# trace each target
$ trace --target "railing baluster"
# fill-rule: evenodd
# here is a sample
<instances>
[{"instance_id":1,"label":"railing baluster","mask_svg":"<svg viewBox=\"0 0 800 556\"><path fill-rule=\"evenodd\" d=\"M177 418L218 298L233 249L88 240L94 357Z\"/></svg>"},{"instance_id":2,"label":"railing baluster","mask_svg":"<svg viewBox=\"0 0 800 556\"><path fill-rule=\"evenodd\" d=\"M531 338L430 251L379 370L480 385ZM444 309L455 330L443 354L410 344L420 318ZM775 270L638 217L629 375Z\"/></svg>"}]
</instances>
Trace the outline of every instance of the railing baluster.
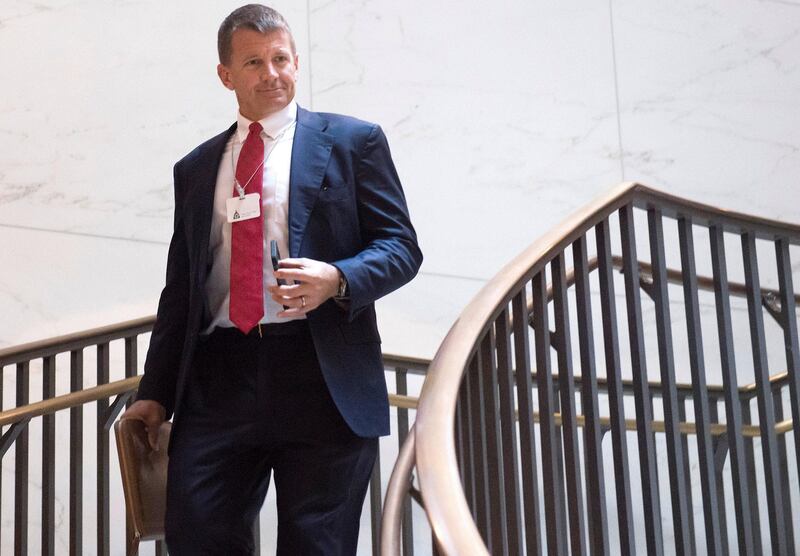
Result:
<instances>
[{"instance_id":1,"label":"railing baluster","mask_svg":"<svg viewBox=\"0 0 800 556\"><path fill-rule=\"evenodd\" d=\"M477 447L474 441L476 417L473 412L473 395L474 383L472 365L476 364L474 356L464 375L462 383L463 393L462 404L464 421L462 428L465 434L464 439L464 445L465 455L463 480L465 484L467 503L475 520L477 515L477 505L476 472L475 461L478 456Z\"/></svg>"},{"instance_id":2,"label":"railing baluster","mask_svg":"<svg viewBox=\"0 0 800 556\"><path fill-rule=\"evenodd\" d=\"M138 372L138 367L137 363L138 359L137 344L138 336L134 335L135 336L126 337L124 341L125 349L125 378L136 376ZM128 405L134 401L130 400Z\"/></svg>"},{"instance_id":3,"label":"railing baluster","mask_svg":"<svg viewBox=\"0 0 800 556\"><path fill-rule=\"evenodd\" d=\"M125 338L124 342L125 364L125 374L126 378L134 376L138 373L137 364L138 355L137 350L137 342L138 336L134 335ZM255 556L260 556L260 520L257 516L254 528L254 534L258 536L254 544L256 548L255 552ZM126 539L132 538L133 534L133 529L132 520L129 515L129 509L126 504ZM126 407L130 407L133 402L133 396L126 401ZM375 543L373 533L373 548ZM378 459L379 457L379 449L378 451Z\"/></svg>"},{"instance_id":4,"label":"railing baluster","mask_svg":"<svg viewBox=\"0 0 800 556\"><path fill-rule=\"evenodd\" d=\"M788 486L790 483L788 465L785 463L788 462L786 440L786 434L776 435L778 457L780 462L779 469L781 477L781 484L786 485L781 491L781 502L783 506L784 518L784 528L786 535L786 542L790 553L794 547L794 530L795 526L792 517L791 494ZM775 386L772 393L776 422L782 421L785 415L784 411L783 394L781 386Z\"/></svg>"},{"instance_id":5,"label":"railing baluster","mask_svg":"<svg viewBox=\"0 0 800 556\"><path fill-rule=\"evenodd\" d=\"M376 453L376 457L370 479L369 491L372 552L373 556L378 556L380 549L380 539L379 534L381 523L381 512L382 506L380 448L380 444Z\"/></svg>"},{"instance_id":6,"label":"railing baluster","mask_svg":"<svg viewBox=\"0 0 800 556\"><path fill-rule=\"evenodd\" d=\"M788 550L785 533L782 526L784 522L783 507L781 503L781 483L775 431L775 417L770 388L760 286L755 239L753 233L744 233L741 237L744 262L745 278L752 350L761 436L761 441L768 509L770 520L770 531L773 554L780 555L788 554Z\"/></svg>"},{"instance_id":7,"label":"railing baluster","mask_svg":"<svg viewBox=\"0 0 800 556\"><path fill-rule=\"evenodd\" d=\"M573 258L575 269L575 283L581 371L581 406L585 421L584 445L585 443L584 459L587 495L587 506L591 551L592 555L604 555L609 553L607 526L607 516L603 468L602 435L599 413L599 397L595 364L595 359L591 299L586 235L573 242Z\"/></svg>"},{"instance_id":8,"label":"railing baluster","mask_svg":"<svg viewBox=\"0 0 800 556\"><path fill-rule=\"evenodd\" d=\"M791 411L794 429L794 442L796 462L796 470L800 479L800 415L800 347L798 339L798 330L792 273L792 268L789 251L789 243L784 239L778 239L775 244L778 273L782 322L788 379L787 384L790 395Z\"/></svg>"},{"instance_id":9,"label":"railing baluster","mask_svg":"<svg viewBox=\"0 0 800 556\"><path fill-rule=\"evenodd\" d=\"M508 554L506 527L504 477L502 462L503 457L501 439L499 406L498 401L498 382L494 351L495 340L493 327L490 328L480 343L479 357L481 372L481 380L483 392L483 412L485 416L485 424L489 509L490 535L488 544L490 552L497 554Z\"/></svg>"},{"instance_id":10,"label":"railing baluster","mask_svg":"<svg viewBox=\"0 0 800 556\"><path fill-rule=\"evenodd\" d=\"M746 467L746 471L748 496L747 503L750 512L753 534L754 554L758 555L763 554L762 537L762 530L760 520L760 513L758 493L758 479L756 473L755 446L754 439L751 435L744 439L744 458ZM742 416L743 424L747 425L753 423L751 405L751 398L748 397L742 401Z\"/></svg>"},{"instance_id":11,"label":"railing baluster","mask_svg":"<svg viewBox=\"0 0 800 556\"><path fill-rule=\"evenodd\" d=\"M686 492L687 502L687 506L693 511L694 507L690 460L690 452L688 444L688 434L681 434L682 458L682 470L684 475L687 488ZM687 394L680 391L678 393L678 402L679 422L687 422L686 405ZM692 545L693 551L696 552L696 540L694 518L690 515L687 520L687 524Z\"/></svg>"},{"instance_id":12,"label":"railing baluster","mask_svg":"<svg viewBox=\"0 0 800 556\"><path fill-rule=\"evenodd\" d=\"M413 556L413 526L411 500L406 494L403 504L402 540L403 554L406 556ZM409 430L409 410L398 406L397 411L398 449L404 444L408 436ZM407 376L407 369L398 367L395 370L396 393L400 395L408 395ZM461 458L463 462L463 452Z\"/></svg>"},{"instance_id":13,"label":"railing baluster","mask_svg":"<svg viewBox=\"0 0 800 556\"><path fill-rule=\"evenodd\" d=\"M558 496L561 501L562 521L565 525L559 532L561 539L561 544L566 547L569 553L569 525L567 513L567 500L564 467L564 449L562 435L558 426L556 431L554 449L556 456L557 471L555 476L557 481ZM554 381L554 386L552 394L553 406L552 411L553 415L560 414L561 410L560 405L559 381ZM557 349L557 334L550 334L551 348Z\"/></svg>"},{"instance_id":14,"label":"railing baluster","mask_svg":"<svg viewBox=\"0 0 800 556\"><path fill-rule=\"evenodd\" d=\"M55 551L55 414L47 414L42 417L42 517L41 542L42 554L54 555ZM42 370L43 380L43 400L49 399L55 396L55 356L44 357Z\"/></svg>"},{"instance_id":15,"label":"railing baluster","mask_svg":"<svg viewBox=\"0 0 800 556\"><path fill-rule=\"evenodd\" d=\"M703 346L693 240L692 220L685 216L679 220L679 239L683 280L683 290L687 329L690 366L693 388L694 416L696 428L701 485L704 512L707 554L722 554L720 523L714 466L713 448L710 430L710 419Z\"/></svg>"},{"instance_id":16,"label":"railing baluster","mask_svg":"<svg viewBox=\"0 0 800 556\"><path fill-rule=\"evenodd\" d=\"M107 399L97 401L96 445L97 449L96 463L97 473L96 511L97 527L97 544L96 551L99 556L109 556L110 552L109 517L109 500L110 496L109 479L109 436L104 426L109 403ZM108 343L97 344L97 385L109 383L110 353Z\"/></svg>"},{"instance_id":17,"label":"railing baluster","mask_svg":"<svg viewBox=\"0 0 800 556\"><path fill-rule=\"evenodd\" d=\"M631 360L636 412L638 445L641 477L646 540L648 554L658 556L663 553L663 546L657 472L655 460L656 456L652 428L652 413L644 344L640 294L638 261L636 251L635 228L632 205L627 205L619 210L621 232L629 339L631 348Z\"/></svg>"},{"instance_id":18,"label":"railing baluster","mask_svg":"<svg viewBox=\"0 0 800 556\"><path fill-rule=\"evenodd\" d=\"M614 462L617 515L620 543L620 552L625 556L635 555L635 539L633 521L633 509L631 497L624 406L624 392L621 374L617 319L613 270L608 220L604 220L595 227L600 288L605 361L607 378L612 439L612 450Z\"/></svg>"},{"instance_id":19,"label":"railing baluster","mask_svg":"<svg viewBox=\"0 0 800 556\"><path fill-rule=\"evenodd\" d=\"M743 424L742 403L739 397L730 304L730 295L727 274L723 228L713 225L709 230L711 247L712 265L720 356L725 403L728 441L731 461L731 467L739 551L741 555L749 556L757 553L754 546L753 516L758 520L758 506L752 504L748 486L747 466L744 440L741 433ZM748 440L748 444L752 451L752 440ZM759 530L756 525L755 532Z\"/></svg>"},{"instance_id":20,"label":"railing baluster","mask_svg":"<svg viewBox=\"0 0 800 556\"><path fill-rule=\"evenodd\" d=\"M517 443L513 370L511 362L511 351L510 330L508 326L509 312L506 308L495 321L497 356L497 367L496 371L499 399L499 414L500 438L502 447L501 458L503 480L501 487L504 491L505 520L506 531L504 535L507 540L506 552L513 555L522 554L522 535L520 503L519 474L517 464Z\"/></svg>"},{"instance_id":21,"label":"railing baluster","mask_svg":"<svg viewBox=\"0 0 800 556\"><path fill-rule=\"evenodd\" d=\"M472 425L473 453L473 470L475 478L475 519L479 530L485 542L489 543L490 538L488 477L487 472L487 445L485 437L486 427L486 420L484 410L484 402L485 398L481 374L485 371L479 363L479 357L475 355L469 368L472 375L470 384L471 410L473 417Z\"/></svg>"},{"instance_id":22,"label":"railing baluster","mask_svg":"<svg viewBox=\"0 0 800 556\"><path fill-rule=\"evenodd\" d=\"M512 299L515 370L520 436L520 458L522 474L522 496L524 508L525 536L526 553L530 556L541 556L542 550L540 535L540 518L536 447L534 429L533 383L531 376L531 362L528 327L528 315L525 286Z\"/></svg>"},{"instance_id":23,"label":"railing baluster","mask_svg":"<svg viewBox=\"0 0 800 556\"><path fill-rule=\"evenodd\" d=\"M693 542L690 536L687 521L692 516L687 501L685 476L681 468L683 457L679 426L679 415L675 374L668 287L666 267L662 217L660 210L652 208L648 210L648 221L653 284L652 288L655 307L655 324L657 333L662 399L664 410L665 431L672 502L673 527L677 552L683 554L693 554Z\"/></svg>"},{"instance_id":24,"label":"railing baluster","mask_svg":"<svg viewBox=\"0 0 800 556\"><path fill-rule=\"evenodd\" d=\"M29 485L29 431L27 426L20 434L15 444L15 506L14 521L15 531L14 550L16 556L24 556L28 554L28 529ZM16 364L16 407L23 407L29 403L29 392L30 384L29 361Z\"/></svg>"},{"instance_id":25,"label":"railing baluster","mask_svg":"<svg viewBox=\"0 0 800 556\"><path fill-rule=\"evenodd\" d=\"M138 371L137 366L137 336L125 337L124 343L125 349L125 374L126 378L136 375ZM256 548L255 556L260 556L260 520L257 516L254 526L254 534L256 537L254 544ZM129 514L129 509L126 504L126 539L132 538L133 534L133 529L132 520ZM126 407L130 407L133 402L132 396L126 402ZM373 548L375 543L373 533ZM379 448L377 456L379 457Z\"/></svg>"},{"instance_id":26,"label":"railing baluster","mask_svg":"<svg viewBox=\"0 0 800 556\"><path fill-rule=\"evenodd\" d=\"M564 254L555 257L551 264L554 298L554 317L557 334L557 357L559 373L559 387L561 403L561 414L567 493L569 513L570 544L571 554L587 554L584 532L584 519L580 455L578 446L579 440L575 403L575 390L572 363L572 351L570 335L569 312Z\"/></svg>"},{"instance_id":27,"label":"railing baluster","mask_svg":"<svg viewBox=\"0 0 800 556\"><path fill-rule=\"evenodd\" d=\"M465 456L464 429L463 398L466 386L464 379L459 386L459 392L456 400L455 417L455 427L454 436L459 472L462 482L462 488L466 495L466 486L464 460Z\"/></svg>"},{"instance_id":28,"label":"railing baluster","mask_svg":"<svg viewBox=\"0 0 800 556\"><path fill-rule=\"evenodd\" d=\"M716 438L716 440L712 439L712 443L714 458L714 480L716 487L716 496L719 520L720 540L720 550L722 554L730 554L727 535L726 507L723 476L724 459L721 455L727 452L728 448L726 435L721 435ZM717 402L714 402L709 405L709 418L711 423L719 423ZM718 455L717 450L722 450Z\"/></svg>"},{"instance_id":29,"label":"railing baluster","mask_svg":"<svg viewBox=\"0 0 800 556\"><path fill-rule=\"evenodd\" d=\"M83 482L82 478L83 466L83 405L70 408L70 519L69 523L70 537L70 555L78 555L83 553ZM77 392L83 390L83 349L78 349L71 352L70 369L71 373L70 392Z\"/></svg>"},{"instance_id":30,"label":"railing baluster","mask_svg":"<svg viewBox=\"0 0 800 556\"><path fill-rule=\"evenodd\" d=\"M559 467L560 456L557 442L554 416L555 402L553 394L553 382L550 364L550 345L546 288L544 270L533 277L533 313L537 386L539 401L540 429L542 452L543 482L548 554L566 555L567 549L561 534L565 529L564 516L564 502L560 486Z\"/></svg>"}]
</instances>

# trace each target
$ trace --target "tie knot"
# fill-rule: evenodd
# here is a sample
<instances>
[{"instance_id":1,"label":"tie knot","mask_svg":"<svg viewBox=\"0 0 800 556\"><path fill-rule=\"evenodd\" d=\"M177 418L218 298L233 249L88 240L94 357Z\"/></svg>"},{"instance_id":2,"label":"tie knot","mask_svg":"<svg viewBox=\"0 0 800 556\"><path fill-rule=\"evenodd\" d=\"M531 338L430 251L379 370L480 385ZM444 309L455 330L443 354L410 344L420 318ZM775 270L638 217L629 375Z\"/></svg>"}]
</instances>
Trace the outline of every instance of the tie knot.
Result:
<instances>
[{"instance_id":1,"label":"tie knot","mask_svg":"<svg viewBox=\"0 0 800 556\"><path fill-rule=\"evenodd\" d=\"M254 122L250 124L249 129L251 134L260 134L263 128L261 124L258 122Z\"/></svg>"}]
</instances>

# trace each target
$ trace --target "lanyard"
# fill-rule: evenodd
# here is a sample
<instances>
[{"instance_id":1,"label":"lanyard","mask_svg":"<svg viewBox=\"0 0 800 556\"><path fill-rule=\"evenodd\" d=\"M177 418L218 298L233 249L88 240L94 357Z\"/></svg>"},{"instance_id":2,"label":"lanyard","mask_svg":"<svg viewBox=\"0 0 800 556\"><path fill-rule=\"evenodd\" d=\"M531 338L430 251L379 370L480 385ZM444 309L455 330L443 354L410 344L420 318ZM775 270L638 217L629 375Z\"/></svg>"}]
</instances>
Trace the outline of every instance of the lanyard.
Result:
<instances>
[{"instance_id":1,"label":"lanyard","mask_svg":"<svg viewBox=\"0 0 800 556\"><path fill-rule=\"evenodd\" d=\"M286 127L274 138L272 146L266 156L247 180L244 185L240 185L236 178L236 174L234 149L231 150L231 161L235 187L240 199L244 199L245 195L245 190L257 172L261 170L263 166L267 163L272 154L285 134L294 124L294 122Z\"/></svg>"}]
</instances>

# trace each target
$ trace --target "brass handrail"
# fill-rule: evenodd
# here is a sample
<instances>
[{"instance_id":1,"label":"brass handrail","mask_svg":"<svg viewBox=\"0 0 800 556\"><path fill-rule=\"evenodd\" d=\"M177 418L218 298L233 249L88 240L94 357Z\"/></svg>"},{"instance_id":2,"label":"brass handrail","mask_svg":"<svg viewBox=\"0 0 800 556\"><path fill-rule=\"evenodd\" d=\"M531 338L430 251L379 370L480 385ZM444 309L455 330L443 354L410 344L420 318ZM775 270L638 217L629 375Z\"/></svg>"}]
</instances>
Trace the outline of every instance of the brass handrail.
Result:
<instances>
[{"instance_id":1,"label":"brass handrail","mask_svg":"<svg viewBox=\"0 0 800 556\"><path fill-rule=\"evenodd\" d=\"M746 283L728 281L728 288L729 294L734 297L746 297L747 293ZM714 285L713 278L701 275L696 276L698 290L714 291ZM678 284L683 284L683 275L681 270L666 268L667 283ZM644 275L652 277L653 270L651 264L641 260L637 262L641 280L645 280ZM761 287L759 291L765 301L771 299L779 299L780 293L777 289ZM611 258L613 268L622 272L624 262L622 257L614 254ZM575 271L573 267L565 274L565 282L568 287L575 284ZM588 259L587 267L588 273L598 269L598 257L592 257ZM553 297L552 286L547 287L547 298L549 302ZM530 299L527 305L529 314L532 313L533 303ZM794 294L795 302L800 305L800 294Z\"/></svg>"},{"instance_id":2,"label":"brass handrail","mask_svg":"<svg viewBox=\"0 0 800 556\"><path fill-rule=\"evenodd\" d=\"M487 554L486 548L467 504L461 483L453 433L457 398L462 376L476 348L476 343L520 288L545 268L547 262L615 211L630 204L640 208L658 207L663 215L675 217L688 214L698 223L713 223L728 231L747 231L757 237L782 236L796 242L800 240L800 226L724 210L679 198L636 183L622 183L608 193L575 212L560 225L533 243L489 280L461 314L441 344L430 366L420 399L416 422L416 465L426 512L437 542L445 554ZM396 522L388 527L400 526Z\"/></svg>"},{"instance_id":3,"label":"brass handrail","mask_svg":"<svg viewBox=\"0 0 800 556\"><path fill-rule=\"evenodd\" d=\"M739 282L728 281L728 285L729 295L736 297L746 297L747 293L746 285ZM706 276L696 275L698 289L708 291L714 291L714 285L713 278ZM683 284L683 275L681 270L666 268L667 282L675 284ZM772 297L776 298L781 294L777 289L761 287L760 291L763 297L767 298ZM653 270L651 264L643 261L638 261L640 272L652 276ZM623 269L623 258L615 254L612 258L612 264L618 271ZM597 261L596 257L589 260L589 270L597 268ZM795 301L800 304L800 294L795 294Z\"/></svg>"},{"instance_id":4,"label":"brass handrail","mask_svg":"<svg viewBox=\"0 0 800 556\"><path fill-rule=\"evenodd\" d=\"M386 491L380 533L380 553L384 555L400 553L401 545L401 532L398 526L403 516L402 506L411 484L411 475L415 460L414 456L415 448L415 427L412 426L405 441L400 448Z\"/></svg>"},{"instance_id":5,"label":"brass handrail","mask_svg":"<svg viewBox=\"0 0 800 556\"><path fill-rule=\"evenodd\" d=\"M155 316L151 315L114 324L22 344L0 349L0 367L39 358L53 356L58 354L109 342L129 336L150 332L155 321Z\"/></svg>"},{"instance_id":6,"label":"brass handrail","mask_svg":"<svg viewBox=\"0 0 800 556\"><path fill-rule=\"evenodd\" d=\"M785 385L789 378L788 372L783 371L772 375L769 378L770 385L774 389ZM753 382L738 387L739 397L755 395L757 383ZM693 394L693 386L689 383L676 382L676 391L683 392L686 398L692 398ZM706 389L711 396L719 398L724 391L724 386L718 384L714 385L707 385ZM660 390L663 384L659 381L648 381L648 385L653 395L657 396L661 395ZM627 392L633 388L633 381L629 379L625 379L621 381L623 391ZM605 387L608 381L606 377L599 376L596 378L598 387ZM574 373L573 379L577 387L582 381L582 375ZM554 382L557 382L559 374L554 372L552 375ZM536 374L534 371L531 378L536 379Z\"/></svg>"},{"instance_id":7,"label":"brass handrail","mask_svg":"<svg viewBox=\"0 0 800 556\"><path fill-rule=\"evenodd\" d=\"M728 281L728 289L730 296L747 297L746 284ZM713 278L698 275L696 278L699 290L714 291ZM678 284L682 284L682 270L666 268L667 282ZM781 295L779 291L769 288L759 288L763 299L776 299ZM692 398L693 386L689 383L683 383L677 382L676 387L677 391L686 391L687 397ZM652 265L643 261L637 261L640 274L652 275ZM770 382L774 385L782 384L788 380L788 373L770 376ZM565 283L569 288L575 284L575 272L573 268L568 270L565 276ZM623 267L623 258L617 255L611 256L613 268L621 271ZM587 271L591 273L598 268L598 261L597 257L588 258ZM649 381L648 385L653 393L660 394L661 388L661 381ZM724 393L724 387L720 385L706 385L709 393L720 394ZM755 393L756 382L738 388L740 393ZM526 302L529 316L529 323L532 327L533 300ZM632 388L634 382L630 380L623 380L622 385L625 390ZM552 285L547 287L547 298L550 302L553 297ZM508 321L509 330L513 327L513 315L509 314ZM800 308L800 294L794 294L795 302ZM606 383L606 379L602 377L597 377L598 385ZM580 380L580 375L573 375L576 382ZM559 376L555 372L553 376L554 380Z\"/></svg>"},{"instance_id":8,"label":"brass handrail","mask_svg":"<svg viewBox=\"0 0 800 556\"><path fill-rule=\"evenodd\" d=\"M105 399L134 390L138 387L141 376L136 376L58 396L0 412L0 426L12 424L36 417L54 413L58 411Z\"/></svg>"},{"instance_id":9,"label":"brass handrail","mask_svg":"<svg viewBox=\"0 0 800 556\"><path fill-rule=\"evenodd\" d=\"M117 323L12 346L0 349L0 367L86 348L131 336L147 333L151 331L156 319L156 315L151 315ZM410 372L425 372L430 359L383 352L382 356L385 366L402 368Z\"/></svg>"},{"instance_id":10,"label":"brass handrail","mask_svg":"<svg viewBox=\"0 0 800 556\"><path fill-rule=\"evenodd\" d=\"M678 421L678 432L686 436L697 434L697 424L693 422ZM761 437L761 430L759 426L753 425L743 425L741 429L742 436L752 438ZM785 434L793 429L792 418L777 422L774 428L775 434ZM708 430L712 436L722 436L728 433L727 423L711 423ZM661 433L666 432L666 421L652 420L650 424L653 431ZM636 419L625 419L624 424L627 431L638 431ZM602 416L598 419L601 426L605 428L610 427L611 423L610 417ZM586 416L578 414L576 418L576 427L585 427ZM560 412L553 412L555 426L562 426L562 417ZM533 413L534 422L540 422L540 412Z\"/></svg>"},{"instance_id":11,"label":"brass handrail","mask_svg":"<svg viewBox=\"0 0 800 556\"><path fill-rule=\"evenodd\" d=\"M138 375L124 379L43 400L0 412L0 427L28 420L44 415L94 402L136 390L142 377ZM389 394L389 402L392 407L411 409L417 409L418 398L412 396L393 394ZM403 359L395 356L393 360L398 361Z\"/></svg>"},{"instance_id":12,"label":"brass handrail","mask_svg":"<svg viewBox=\"0 0 800 556\"><path fill-rule=\"evenodd\" d=\"M106 384L63 395L0 412L0 426L4 426L63 410L68 409L129 392L137 389L142 376L135 376ZM395 408L417 409L419 398L405 395L389 394L389 404ZM776 423L775 431L780 434L792 430L792 418ZM696 424L692 422L679 422L680 432L687 435L696 433ZM759 426L745 425L742 429L743 436L756 437L761 435ZM722 435L727 433L727 425L719 423L712 423L710 429L712 435ZM653 420L653 431L665 432L665 422ZM636 430L636 420L628 419L625 423L625 428L630 431ZM577 415L577 426L582 427L586 425L584 415ZM610 425L610 417L600 417L600 424L605 427ZM561 426L561 414L555 411L554 415L556 426ZM539 412L534 412L534 421L539 422Z\"/></svg>"},{"instance_id":13,"label":"brass handrail","mask_svg":"<svg viewBox=\"0 0 800 556\"><path fill-rule=\"evenodd\" d=\"M97 480L98 506L95 518L98 524L98 549L108 550L110 539L107 523L112 495L109 484L110 461L109 448L109 430L138 387L141 377L134 374L141 369L137 356L142 336L152 331L155 321L154 315L123 322L0 349L0 371L15 364L17 383L17 406L0 412L0 426L5 429L0 440L0 455L6 455L11 446L16 446L14 499L18 510L14 517L15 545L25 553L28 533L27 488L29 472L28 459L28 427L35 417L41 422L43 438L42 453L42 545L52 551L56 527L61 527L55 521L55 500L52 488L56 481L55 415L59 412L68 413L70 417L70 505L81 504L82 495L83 413L80 407L90 403L97 404ZM422 358L383 353L385 369L396 372L398 393L389 395L389 403L397 409L398 424L407 420L408 410L416 408L416 399L406 395L408 375L425 373L428 361ZM377 534L380 521L380 465L372 470L370 497L372 504L369 512L373 537ZM97 349L97 386L83 389L85 351ZM71 511L69 523L70 548L81 552L82 513ZM124 340L124 379L109 383L112 361L110 355ZM29 403L31 370L41 368L43 376L43 400ZM71 392L56 396L56 379L65 373L70 375ZM69 365L58 364L62 355L68 355Z\"/></svg>"}]
</instances>

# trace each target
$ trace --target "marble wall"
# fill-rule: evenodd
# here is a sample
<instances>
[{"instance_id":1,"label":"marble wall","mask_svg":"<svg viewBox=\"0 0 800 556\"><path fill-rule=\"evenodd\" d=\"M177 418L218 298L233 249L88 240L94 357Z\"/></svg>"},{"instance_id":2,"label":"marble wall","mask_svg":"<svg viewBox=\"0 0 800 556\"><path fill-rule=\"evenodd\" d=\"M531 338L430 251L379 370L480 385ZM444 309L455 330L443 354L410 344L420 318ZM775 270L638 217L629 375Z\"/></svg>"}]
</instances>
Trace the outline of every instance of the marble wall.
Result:
<instances>
[{"instance_id":1,"label":"marble wall","mask_svg":"<svg viewBox=\"0 0 800 556\"><path fill-rule=\"evenodd\" d=\"M299 102L315 110L342 112L381 123L388 136L426 258L418 279L379 303L385 351L430 357L462 307L504 263L571 212L618 182L633 179L709 204L800 223L800 109L800 3L789 0L549 2L525 0L499 1L281 0L273 3L291 22L300 54ZM0 4L0 67L3 77L0 104L0 292L0 347L151 314L161 287L172 213L171 165L188 150L229 125L235 115L235 99L216 79L215 31L220 20L239 3L138 0L3 0ZM13 379L5 374L5 408L13 403ZM4 488L2 523L9 526L8 491ZM6 457L3 467L6 482L14 467Z\"/></svg>"}]
</instances>

